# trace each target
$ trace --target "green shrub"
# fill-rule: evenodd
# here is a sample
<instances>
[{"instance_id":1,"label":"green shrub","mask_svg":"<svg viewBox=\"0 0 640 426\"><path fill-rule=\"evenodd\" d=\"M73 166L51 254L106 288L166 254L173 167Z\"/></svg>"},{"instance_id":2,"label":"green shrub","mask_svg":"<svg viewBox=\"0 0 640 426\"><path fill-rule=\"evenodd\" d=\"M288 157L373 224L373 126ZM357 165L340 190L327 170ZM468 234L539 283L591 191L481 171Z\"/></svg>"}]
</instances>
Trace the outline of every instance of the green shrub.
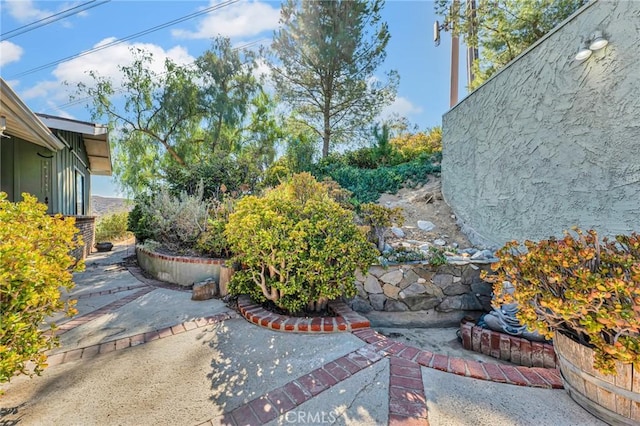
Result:
<instances>
[{"instance_id":1,"label":"green shrub","mask_svg":"<svg viewBox=\"0 0 640 426\"><path fill-rule=\"evenodd\" d=\"M307 172L293 176L291 180L266 193L263 197L249 196L242 199L237 203L235 211L230 217L225 233L232 249L237 256L233 259L244 267L235 273L229 287L231 294L249 293L256 301L272 300L279 307L290 312L300 312L314 302L323 302L343 296L355 296L355 269L367 270L375 258L375 250L354 222L353 212L342 207L330 197L326 186L319 183Z\"/></svg>"},{"instance_id":2,"label":"green shrub","mask_svg":"<svg viewBox=\"0 0 640 426\"><path fill-rule=\"evenodd\" d=\"M129 212L119 212L117 213L113 213L100 218L96 223L95 238L96 243L105 242L114 242L128 238L130 234L128 231L128 222Z\"/></svg>"},{"instance_id":3,"label":"green shrub","mask_svg":"<svg viewBox=\"0 0 640 426\"><path fill-rule=\"evenodd\" d=\"M210 216L207 222L206 228L200 235L195 245L195 249L201 254L207 256L217 258L229 258L231 254L228 241L224 233L225 228L229 220L229 216L233 211L236 200L228 196L223 202L215 203L210 212Z\"/></svg>"},{"instance_id":4,"label":"green shrub","mask_svg":"<svg viewBox=\"0 0 640 426\"><path fill-rule=\"evenodd\" d=\"M362 219L364 224L370 227L372 231L372 239L377 245L379 251L383 253L385 244L384 237L385 231L395 223L397 226L401 226L404 222L404 218L401 207L390 208L372 203L367 203L360 206L360 216Z\"/></svg>"},{"instance_id":5,"label":"green shrub","mask_svg":"<svg viewBox=\"0 0 640 426\"><path fill-rule=\"evenodd\" d=\"M61 289L72 290L72 272L83 269L83 263L76 261L70 253L82 244L81 239L75 240L77 232L73 218L63 218L59 215L52 217L46 214L47 207L28 194L23 194L24 201L17 203L8 202L6 193L0 194L0 383L9 381L15 373L38 374L47 366L45 351L57 346L58 340L49 332L55 329L55 323L41 328L47 317L58 311L63 311L71 316L75 313L74 302L61 300Z\"/></svg>"},{"instance_id":6,"label":"green shrub","mask_svg":"<svg viewBox=\"0 0 640 426\"><path fill-rule=\"evenodd\" d=\"M391 145L407 162L417 158L422 155L430 155L442 151L442 131L440 127L435 127L425 132L411 133L405 133L395 137L390 140Z\"/></svg>"},{"instance_id":7,"label":"green shrub","mask_svg":"<svg viewBox=\"0 0 640 426\"><path fill-rule=\"evenodd\" d=\"M592 347L594 351L594 368L606 373L614 373L616 361L640 365L640 235L634 233L629 236L620 235L613 241L604 240L600 243L596 232L592 230L585 233L576 229L576 237L569 233L559 240L552 238L538 242L525 241L526 253L520 252L518 242L510 242L497 252L498 262L491 266L496 275L482 275L488 281L494 283L495 306L516 301L519 307L518 318L530 330L537 331L548 338L552 338L555 331L563 332L577 341ZM514 286L510 291L504 284L506 280Z\"/></svg>"},{"instance_id":8,"label":"green shrub","mask_svg":"<svg viewBox=\"0 0 640 426\"><path fill-rule=\"evenodd\" d=\"M151 198L150 196L140 195L135 198L135 205L128 215L127 226L127 230L133 233L138 243L143 243L145 240L153 237L153 232L151 223L152 217L145 206L150 202Z\"/></svg>"}]
</instances>

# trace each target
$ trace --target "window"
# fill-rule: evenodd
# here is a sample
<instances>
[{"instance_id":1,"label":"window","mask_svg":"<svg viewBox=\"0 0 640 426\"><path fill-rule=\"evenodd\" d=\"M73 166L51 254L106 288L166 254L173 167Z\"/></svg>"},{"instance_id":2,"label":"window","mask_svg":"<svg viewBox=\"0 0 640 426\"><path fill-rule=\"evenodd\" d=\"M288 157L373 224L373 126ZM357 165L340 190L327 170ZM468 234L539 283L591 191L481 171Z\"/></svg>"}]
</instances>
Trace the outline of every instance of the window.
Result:
<instances>
[{"instance_id":1,"label":"window","mask_svg":"<svg viewBox=\"0 0 640 426\"><path fill-rule=\"evenodd\" d=\"M85 215L84 192L84 175L80 172L77 169L75 173L76 177L75 191L76 197L76 204L75 215Z\"/></svg>"}]
</instances>

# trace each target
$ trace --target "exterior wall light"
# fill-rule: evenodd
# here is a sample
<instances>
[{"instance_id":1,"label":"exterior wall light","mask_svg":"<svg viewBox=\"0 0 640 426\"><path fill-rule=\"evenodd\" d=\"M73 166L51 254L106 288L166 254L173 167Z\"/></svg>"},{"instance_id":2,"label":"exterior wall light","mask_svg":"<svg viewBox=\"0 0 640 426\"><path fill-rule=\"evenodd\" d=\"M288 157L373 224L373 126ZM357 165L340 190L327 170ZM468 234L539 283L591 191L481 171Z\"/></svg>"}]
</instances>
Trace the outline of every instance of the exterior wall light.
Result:
<instances>
[{"instance_id":1,"label":"exterior wall light","mask_svg":"<svg viewBox=\"0 0 640 426\"><path fill-rule=\"evenodd\" d=\"M592 36L591 39L592 40L589 46L589 50L595 51L599 50L603 48L608 44L608 40L607 39L603 37L603 35L601 31L595 31Z\"/></svg>"},{"instance_id":2,"label":"exterior wall light","mask_svg":"<svg viewBox=\"0 0 640 426\"><path fill-rule=\"evenodd\" d=\"M603 35L602 31L594 31L587 40L581 43L580 44L578 51L575 57L575 61L583 61L589 58L592 54L594 52L603 48L608 45L608 41Z\"/></svg>"}]
</instances>

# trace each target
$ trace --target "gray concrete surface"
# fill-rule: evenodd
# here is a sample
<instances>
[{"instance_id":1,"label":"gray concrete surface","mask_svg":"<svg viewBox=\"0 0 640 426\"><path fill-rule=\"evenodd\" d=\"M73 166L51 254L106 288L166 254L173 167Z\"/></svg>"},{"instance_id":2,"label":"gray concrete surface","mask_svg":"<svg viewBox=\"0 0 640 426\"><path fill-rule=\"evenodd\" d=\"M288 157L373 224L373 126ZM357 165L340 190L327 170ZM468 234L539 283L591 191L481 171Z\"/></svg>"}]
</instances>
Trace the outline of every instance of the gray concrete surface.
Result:
<instances>
[{"instance_id":1,"label":"gray concrete surface","mask_svg":"<svg viewBox=\"0 0 640 426\"><path fill-rule=\"evenodd\" d=\"M221 424L224 414L364 345L361 340L348 333L316 335L282 333L260 328L239 317L140 345L50 367L39 377L17 376L9 383L0 386L7 394L0 398L0 425L102 425L195 425L211 419L213 424ZM564 391L526 388L471 379L422 368L431 425L594 425L599 423L571 400ZM62 351L138 333L228 309L219 301L195 302L188 299L189 293L164 289L156 290L102 317L73 329L62 336ZM385 425L388 417L389 360L383 359L337 384L276 419L271 424L309 424L317 413L325 413L325 424L352 425ZM100 288L113 285L108 278L134 283L136 279L120 272L104 275L111 262L122 261L122 251L100 256L92 269L76 277L80 283L78 291L90 291L90 281ZM437 330L426 337L416 330L400 330L408 343L417 346L420 341L437 351L452 355L461 354L464 350L451 345L453 330ZM100 296L93 303L99 305L112 299ZM128 292L109 296L121 297Z\"/></svg>"}]
</instances>

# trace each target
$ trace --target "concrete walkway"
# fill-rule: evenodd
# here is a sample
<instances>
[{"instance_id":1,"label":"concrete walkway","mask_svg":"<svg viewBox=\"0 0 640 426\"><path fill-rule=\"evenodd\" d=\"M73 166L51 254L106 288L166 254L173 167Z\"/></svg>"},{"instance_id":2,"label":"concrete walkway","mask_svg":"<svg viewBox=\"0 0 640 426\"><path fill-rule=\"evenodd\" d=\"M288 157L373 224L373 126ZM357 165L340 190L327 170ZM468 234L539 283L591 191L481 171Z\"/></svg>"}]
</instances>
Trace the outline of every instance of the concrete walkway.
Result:
<instances>
[{"instance_id":1,"label":"concrete walkway","mask_svg":"<svg viewBox=\"0 0 640 426\"><path fill-rule=\"evenodd\" d=\"M70 296L78 299L79 314L73 319L57 319L65 322L59 332L62 345L51 353L49 366L41 376L31 379L21 376L2 386L7 395L0 397L0 425L243 425L247 424L364 425L597 425L602 424L573 402L563 390L533 388L478 380L427 368L381 344L365 342L373 331L329 334L298 334L273 331L249 323L219 300L190 301L190 292L153 286L149 280L139 280L119 264L124 257L133 253L131 246L118 246L114 252L93 255L88 259L86 271L75 276L76 287Z\"/></svg>"}]
</instances>

